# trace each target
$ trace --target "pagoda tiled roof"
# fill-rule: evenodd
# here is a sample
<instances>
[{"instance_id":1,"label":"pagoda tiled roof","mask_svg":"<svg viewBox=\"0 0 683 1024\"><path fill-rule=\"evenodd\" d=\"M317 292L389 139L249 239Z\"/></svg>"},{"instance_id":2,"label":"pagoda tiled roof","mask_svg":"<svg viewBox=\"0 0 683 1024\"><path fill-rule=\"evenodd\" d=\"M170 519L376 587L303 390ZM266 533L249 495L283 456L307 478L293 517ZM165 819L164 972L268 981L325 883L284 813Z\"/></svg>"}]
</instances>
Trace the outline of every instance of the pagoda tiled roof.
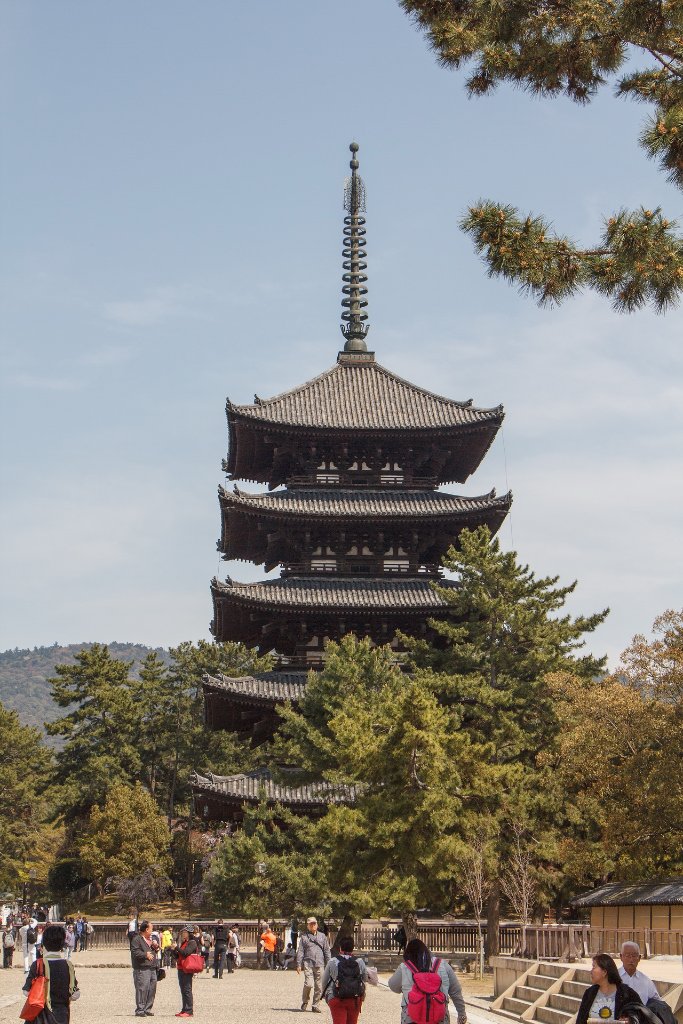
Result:
<instances>
[{"instance_id":1,"label":"pagoda tiled roof","mask_svg":"<svg viewBox=\"0 0 683 1024\"><path fill-rule=\"evenodd\" d=\"M308 675L306 671L295 672L277 671L251 676L233 678L221 675L217 676L205 675L203 682L204 689L214 691L227 697L268 704L280 703L288 701L298 702L304 694Z\"/></svg>"},{"instance_id":2,"label":"pagoda tiled roof","mask_svg":"<svg viewBox=\"0 0 683 1024\"><path fill-rule=\"evenodd\" d=\"M393 430L398 429L440 429L502 422L503 406L481 410L473 406L471 401L455 401L419 387L398 376L368 357L359 363L345 361L343 354L334 366L301 386L268 399L258 399L252 404L239 405L228 402L228 412L254 421L285 426L336 429Z\"/></svg>"},{"instance_id":3,"label":"pagoda tiled roof","mask_svg":"<svg viewBox=\"0 0 683 1024\"><path fill-rule=\"evenodd\" d=\"M498 498L494 489L486 495L472 497L460 496L432 490L348 489L284 489L266 493L252 494L236 488L231 492L221 486L219 492L221 501L244 510L323 517L362 517L403 518L408 519L425 516L449 516L494 509L508 510L512 501L511 492Z\"/></svg>"},{"instance_id":4,"label":"pagoda tiled roof","mask_svg":"<svg viewBox=\"0 0 683 1024\"><path fill-rule=\"evenodd\" d=\"M444 608L445 602L431 585L431 576L423 579L412 577L400 580L380 578L323 578L319 575L291 577L253 583L238 583L229 579L225 582L213 579L212 588L215 597L231 598L242 604L295 609L331 609L336 610L351 609L382 612L435 611ZM456 585L445 580L437 580L440 587L451 587Z\"/></svg>"},{"instance_id":5,"label":"pagoda tiled roof","mask_svg":"<svg viewBox=\"0 0 683 1024\"><path fill-rule=\"evenodd\" d=\"M321 806L331 804L343 804L353 802L356 792L355 787L322 782L300 786L291 786L275 783L267 769L260 769L252 772L226 776L215 775L210 772L206 777L194 772L190 779L192 788L231 800L255 803L264 798L269 801L278 802L290 806Z\"/></svg>"}]
</instances>

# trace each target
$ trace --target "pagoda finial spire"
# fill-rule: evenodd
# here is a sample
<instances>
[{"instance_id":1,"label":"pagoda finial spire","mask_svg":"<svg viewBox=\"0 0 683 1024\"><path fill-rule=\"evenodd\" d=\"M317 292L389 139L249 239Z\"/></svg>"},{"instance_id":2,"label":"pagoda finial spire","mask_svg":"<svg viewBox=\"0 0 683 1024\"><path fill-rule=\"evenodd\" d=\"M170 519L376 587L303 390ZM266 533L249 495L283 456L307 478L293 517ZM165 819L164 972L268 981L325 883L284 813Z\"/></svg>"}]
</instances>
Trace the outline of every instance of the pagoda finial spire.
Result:
<instances>
[{"instance_id":1,"label":"pagoda finial spire","mask_svg":"<svg viewBox=\"0 0 683 1024\"><path fill-rule=\"evenodd\" d=\"M342 321L341 330L346 339L344 352L367 352L365 340L368 331L367 314L364 310L367 305L367 286L365 240L365 219L362 215L365 211L365 186L358 172L359 165L357 154L359 147L355 141L349 145L352 156L350 163L351 176L346 178L344 189L344 207L346 214L344 219L343 278Z\"/></svg>"}]
</instances>

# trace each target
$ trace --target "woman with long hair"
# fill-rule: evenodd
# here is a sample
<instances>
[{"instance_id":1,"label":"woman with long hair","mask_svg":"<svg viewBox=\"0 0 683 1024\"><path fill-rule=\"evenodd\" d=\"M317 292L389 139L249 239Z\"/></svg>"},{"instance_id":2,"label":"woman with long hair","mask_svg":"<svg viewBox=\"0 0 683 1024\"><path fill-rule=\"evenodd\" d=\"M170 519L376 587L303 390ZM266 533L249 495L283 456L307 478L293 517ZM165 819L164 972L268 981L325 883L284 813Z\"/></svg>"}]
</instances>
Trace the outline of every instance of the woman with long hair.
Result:
<instances>
[{"instance_id":1,"label":"woman with long hair","mask_svg":"<svg viewBox=\"0 0 683 1024\"><path fill-rule=\"evenodd\" d=\"M455 1005L459 1024L466 1024L467 1016L461 987L452 968L447 962L434 957L424 942L418 939L412 939L406 944L403 955L403 962L388 981L388 987L393 991L402 994L401 1009L401 1024L411 1024L408 1014L408 997L413 987L415 974L435 973L440 979L440 985L438 989L445 996L445 1015L442 1020L449 1023L448 1002L449 998Z\"/></svg>"},{"instance_id":2,"label":"woman with long hair","mask_svg":"<svg viewBox=\"0 0 683 1024\"><path fill-rule=\"evenodd\" d=\"M616 964L612 957L604 953L598 953L593 957L591 972L592 984L583 995L575 1024L586 1024L589 1018L608 1022L622 1019L622 1008L629 1003L642 1004L639 994L622 981Z\"/></svg>"},{"instance_id":3,"label":"woman with long hair","mask_svg":"<svg viewBox=\"0 0 683 1024\"><path fill-rule=\"evenodd\" d=\"M70 1002L79 996L78 987L72 963L64 959L62 953L66 937L65 929L59 925L48 925L43 932L42 944L43 956L31 964L24 986L24 991L28 993L35 978L42 972L48 978L46 1006L34 1021L34 1024L69 1024L70 1016Z\"/></svg>"}]
</instances>

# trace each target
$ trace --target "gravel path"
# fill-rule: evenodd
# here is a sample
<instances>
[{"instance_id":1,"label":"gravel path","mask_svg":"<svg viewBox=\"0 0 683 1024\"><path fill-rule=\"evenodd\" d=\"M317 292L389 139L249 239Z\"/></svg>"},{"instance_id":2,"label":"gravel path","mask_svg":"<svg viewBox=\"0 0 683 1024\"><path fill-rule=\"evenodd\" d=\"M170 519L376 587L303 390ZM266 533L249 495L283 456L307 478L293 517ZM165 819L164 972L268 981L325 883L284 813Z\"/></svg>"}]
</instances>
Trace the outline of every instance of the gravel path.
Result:
<instances>
[{"instance_id":1,"label":"gravel path","mask_svg":"<svg viewBox=\"0 0 683 1024\"><path fill-rule=\"evenodd\" d=\"M242 969L231 976L226 971L222 980L215 980L212 975L196 976L194 982L194 1021L198 1024L214 1024L220 1022L246 1024L293 1024L297 1021L330 1022L331 1017L326 1007L321 1014L303 1016L299 1010L302 980L295 972L268 972ZM103 969L83 965L86 957L92 961L98 955L93 951L76 958L76 970L82 996L72 1007L71 1024L106 1024L126 1019L135 1020L132 974L129 967ZM369 991L360 1020L364 1024L399 1024L399 997L385 988L368 986ZM24 997L20 990L23 976L20 969L0 970L0 1021L17 1021ZM154 1009L155 1019L170 1021L181 1007L176 971L168 970L166 979L158 985ZM483 1024L491 1016L475 1011L468 1016L472 1024ZM99 959L112 961L111 952L109 957Z\"/></svg>"}]
</instances>

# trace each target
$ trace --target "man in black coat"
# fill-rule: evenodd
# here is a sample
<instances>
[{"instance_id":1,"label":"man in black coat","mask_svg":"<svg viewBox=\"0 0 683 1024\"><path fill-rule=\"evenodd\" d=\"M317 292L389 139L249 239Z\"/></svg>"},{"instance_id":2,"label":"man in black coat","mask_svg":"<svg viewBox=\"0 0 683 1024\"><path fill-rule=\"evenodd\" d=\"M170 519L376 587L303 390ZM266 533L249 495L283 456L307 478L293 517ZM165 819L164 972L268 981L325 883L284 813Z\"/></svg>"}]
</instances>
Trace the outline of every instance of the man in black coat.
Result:
<instances>
[{"instance_id":1,"label":"man in black coat","mask_svg":"<svg viewBox=\"0 0 683 1024\"><path fill-rule=\"evenodd\" d=\"M153 1016L152 1008L156 992L157 981L156 968L157 955L151 941L152 927L151 922L145 920L140 923L139 930L131 937L131 957L136 1001L135 1016L140 1017Z\"/></svg>"}]
</instances>

